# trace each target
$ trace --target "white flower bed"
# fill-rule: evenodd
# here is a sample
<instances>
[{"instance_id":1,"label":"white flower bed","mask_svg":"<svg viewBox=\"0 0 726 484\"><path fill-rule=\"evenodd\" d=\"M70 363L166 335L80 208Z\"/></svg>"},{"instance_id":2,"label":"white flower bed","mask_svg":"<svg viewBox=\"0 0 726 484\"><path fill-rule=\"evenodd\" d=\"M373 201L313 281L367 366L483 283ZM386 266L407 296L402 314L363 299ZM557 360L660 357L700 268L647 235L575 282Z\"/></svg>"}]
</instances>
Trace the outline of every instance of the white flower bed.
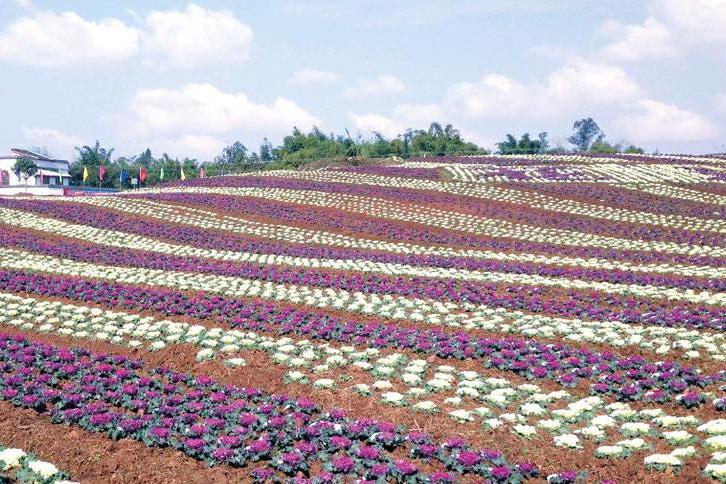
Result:
<instances>
[{"instance_id":1,"label":"white flower bed","mask_svg":"<svg viewBox=\"0 0 726 484\"><path fill-rule=\"evenodd\" d=\"M172 187L146 190L150 193L172 193L176 192L264 197L271 200L333 208L359 214L421 224L433 227L495 237L513 238L535 242L629 250L656 251L679 254L704 255L719 257L726 255L726 248L689 245L676 243L623 239L560 229L538 227L443 210L421 205L408 204L370 197L299 190L267 188ZM149 216L186 224L195 217L189 212L182 216L177 213L181 208L171 208L164 204L115 196L100 197L79 197L74 201L139 213ZM194 225L227 229L232 228L234 217L214 218L197 215L197 221Z\"/></svg>"},{"instance_id":2,"label":"white flower bed","mask_svg":"<svg viewBox=\"0 0 726 484\"><path fill-rule=\"evenodd\" d=\"M37 459L34 455L26 453L24 450L17 448L6 448L0 445L0 481L3 475L15 480L7 481L9 482L41 482L45 484L78 484L67 479L67 475L51 463Z\"/></svg>"},{"instance_id":3,"label":"white flower bed","mask_svg":"<svg viewBox=\"0 0 726 484\"><path fill-rule=\"evenodd\" d=\"M702 423L693 416L680 417L666 415L659 407L634 412L627 403L607 403L603 398L594 396L576 399L566 390L544 393L537 384L526 383L518 385L505 378L492 378L472 370L458 371L455 365L432 365L423 359L411 359L402 353L393 353L383 356L374 348L361 349L348 345L315 344L307 340L296 341L290 338L272 338L249 332L211 328L76 305L45 301L0 293L0 323L20 327L28 331L51 332L87 339L103 339L116 344L154 348L159 344L168 345L190 342L200 348L197 358L200 362L222 355L230 366L244 365L244 358L229 357L244 350L260 350L269 354L271 363L290 368L284 377L286 383L309 385L321 390L350 391L380 399L385 404L408 407L413 411L432 413L445 411L455 422L478 424L488 428L510 427L512 432L525 438L536 436L539 430L551 436L555 445L567 447L581 447L580 439L589 439L604 444L596 455L604 457L625 456L650 446L644 439L662 438L672 445L697 444L711 451L726 449L723 419ZM343 371L350 366L371 373L371 384L355 381L341 385L345 379L321 378L315 374L336 367ZM431 394L443 395L443 407L426 398ZM610 444L605 442L619 435L631 438ZM685 458L688 451L675 449L675 458ZM624 451L616 452L607 446L620 446Z\"/></svg>"},{"instance_id":4,"label":"white flower bed","mask_svg":"<svg viewBox=\"0 0 726 484\"><path fill-rule=\"evenodd\" d=\"M208 292L235 297L241 296L283 301L320 308L331 308L389 319L409 319L430 324L518 333L530 336L561 336L576 341L602 342L616 346L640 346L663 354L679 350L688 358L694 356L691 350L701 347L710 358L723 360L726 347L724 335L681 328L646 327L610 322L593 323L542 316L526 315L520 312L494 309L468 303L461 304L370 293L355 292L310 286L277 284L236 277L100 265L72 261L10 249L0 249L0 261L5 267L110 280L114 281ZM712 302L721 302L721 295ZM700 351L694 359L702 357Z\"/></svg>"},{"instance_id":5,"label":"white flower bed","mask_svg":"<svg viewBox=\"0 0 726 484\"><path fill-rule=\"evenodd\" d=\"M690 302L715 304L726 301L726 297L706 291L666 288L655 286L601 282L574 279L563 277L505 273L488 271L484 272L450 268L426 267L358 260L317 259L277 255L222 251L198 248L164 242L127 233L66 223L13 210L0 208L0 223L38 230L56 234L79 238L86 241L102 245L134 249L140 247L147 251L163 253L181 257L202 257L215 259L240 261L264 264L378 273L399 276L444 278L471 281L535 285L554 286L570 289L594 290L607 293L671 299L682 299Z\"/></svg>"},{"instance_id":6,"label":"white flower bed","mask_svg":"<svg viewBox=\"0 0 726 484\"><path fill-rule=\"evenodd\" d=\"M283 225L262 224L238 218L225 217L222 224L214 213L180 207L173 212L168 212L170 206L149 201L121 199L113 201L114 207L125 211L168 220L183 224L223 229L293 243L312 243L332 246L379 250L402 254L428 255L446 257L470 257L506 261L575 266L607 270L612 269L637 272L673 274L717 278L726 277L726 270L702 266L662 264L638 264L626 262L615 262L604 259L550 256L522 253L508 253L480 250L468 250L426 246L406 243L397 243L346 236L329 232L311 230ZM161 242L138 235L72 224L22 211L0 208L0 222L79 238L97 243L125 247L147 247L152 250L180 255L207 257L225 260L247 260L258 263L275 264L286 264L290 260L285 256L266 254L257 255L219 250L210 250ZM292 263L296 265L306 259L294 258Z\"/></svg>"},{"instance_id":7,"label":"white flower bed","mask_svg":"<svg viewBox=\"0 0 726 484\"><path fill-rule=\"evenodd\" d=\"M475 185L453 182L445 182L430 180L336 171L332 170L309 170L284 173L284 178L300 179L324 182L333 182L425 190L461 195L489 200L527 205L532 208L550 210L575 215L581 215L609 220L679 228L696 231L726 232L726 223L718 220L708 220L685 216L656 214L633 210L623 209L565 199L561 199L547 195L502 187ZM266 176L275 176L275 172L267 172ZM518 167L517 170L528 170Z\"/></svg>"}]
</instances>

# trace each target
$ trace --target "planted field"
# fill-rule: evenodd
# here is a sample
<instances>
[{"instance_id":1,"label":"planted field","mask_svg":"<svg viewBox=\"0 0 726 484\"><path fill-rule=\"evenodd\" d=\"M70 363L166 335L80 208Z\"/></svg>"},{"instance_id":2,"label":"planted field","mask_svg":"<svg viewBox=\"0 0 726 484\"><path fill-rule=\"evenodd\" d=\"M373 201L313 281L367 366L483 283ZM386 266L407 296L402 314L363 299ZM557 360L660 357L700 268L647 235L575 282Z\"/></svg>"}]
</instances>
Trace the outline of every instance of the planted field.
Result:
<instances>
[{"instance_id":1,"label":"planted field","mask_svg":"<svg viewBox=\"0 0 726 484\"><path fill-rule=\"evenodd\" d=\"M112 196L0 198L0 478L27 479L142 482L339 482L360 479L382 482L555 482L726 481L726 160L717 158L634 156L532 156L409 159L394 165L270 172L190 180Z\"/></svg>"}]
</instances>

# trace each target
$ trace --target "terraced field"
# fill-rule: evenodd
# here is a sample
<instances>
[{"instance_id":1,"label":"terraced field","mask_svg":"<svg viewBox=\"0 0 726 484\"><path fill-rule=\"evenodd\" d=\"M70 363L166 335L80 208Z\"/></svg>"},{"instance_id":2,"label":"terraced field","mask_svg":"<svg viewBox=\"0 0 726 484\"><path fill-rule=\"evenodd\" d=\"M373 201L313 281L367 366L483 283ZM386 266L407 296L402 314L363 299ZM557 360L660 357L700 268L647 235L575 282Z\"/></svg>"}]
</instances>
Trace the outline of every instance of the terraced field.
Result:
<instances>
[{"instance_id":1,"label":"terraced field","mask_svg":"<svg viewBox=\"0 0 726 484\"><path fill-rule=\"evenodd\" d=\"M726 159L715 157L617 156L565 156L421 158L377 166L267 172L193 180L109 196L0 198L0 476L17 480L159 482L347 482L357 479L379 482L693 482L726 481Z\"/></svg>"}]
</instances>

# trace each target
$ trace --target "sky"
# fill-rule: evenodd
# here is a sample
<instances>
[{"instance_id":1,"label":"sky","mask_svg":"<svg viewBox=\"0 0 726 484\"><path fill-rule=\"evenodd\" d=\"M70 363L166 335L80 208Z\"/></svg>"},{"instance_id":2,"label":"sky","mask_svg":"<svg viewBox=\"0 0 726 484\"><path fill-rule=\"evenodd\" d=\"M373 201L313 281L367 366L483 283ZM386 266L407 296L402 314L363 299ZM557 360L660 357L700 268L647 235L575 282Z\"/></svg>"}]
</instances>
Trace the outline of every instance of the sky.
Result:
<instances>
[{"instance_id":1,"label":"sky","mask_svg":"<svg viewBox=\"0 0 726 484\"><path fill-rule=\"evenodd\" d=\"M306 131L314 125L326 132L394 136L408 128L425 128L433 121L453 124L468 139L490 149L507 134L548 132L553 145L565 145L575 119L593 116L611 142L627 142L665 153L711 153L726 150L726 0L571 0L263 1L199 0L195 3L171 1L0 0L0 155L14 147L44 146L59 158L73 159L74 147L99 141L117 155L132 156L150 147L155 154L211 160L226 145L238 140L255 151L265 136L276 145L295 126Z\"/></svg>"}]
</instances>

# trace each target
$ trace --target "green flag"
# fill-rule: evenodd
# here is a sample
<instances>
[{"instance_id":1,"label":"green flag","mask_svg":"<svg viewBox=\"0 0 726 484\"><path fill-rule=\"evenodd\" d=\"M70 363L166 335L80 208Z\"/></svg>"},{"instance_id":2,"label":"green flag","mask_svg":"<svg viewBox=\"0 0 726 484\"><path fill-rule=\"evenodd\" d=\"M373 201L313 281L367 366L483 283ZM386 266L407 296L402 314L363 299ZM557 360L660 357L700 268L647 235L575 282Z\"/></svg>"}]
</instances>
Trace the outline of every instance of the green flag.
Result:
<instances>
[{"instance_id":1,"label":"green flag","mask_svg":"<svg viewBox=\"0 0 726 484\"><path fill-rule=\"evenodd\" d=\"M160 171L160 175L159 177L160 181L164 179L164 167L162 166Z\"/></svg>"}]
</instances>

